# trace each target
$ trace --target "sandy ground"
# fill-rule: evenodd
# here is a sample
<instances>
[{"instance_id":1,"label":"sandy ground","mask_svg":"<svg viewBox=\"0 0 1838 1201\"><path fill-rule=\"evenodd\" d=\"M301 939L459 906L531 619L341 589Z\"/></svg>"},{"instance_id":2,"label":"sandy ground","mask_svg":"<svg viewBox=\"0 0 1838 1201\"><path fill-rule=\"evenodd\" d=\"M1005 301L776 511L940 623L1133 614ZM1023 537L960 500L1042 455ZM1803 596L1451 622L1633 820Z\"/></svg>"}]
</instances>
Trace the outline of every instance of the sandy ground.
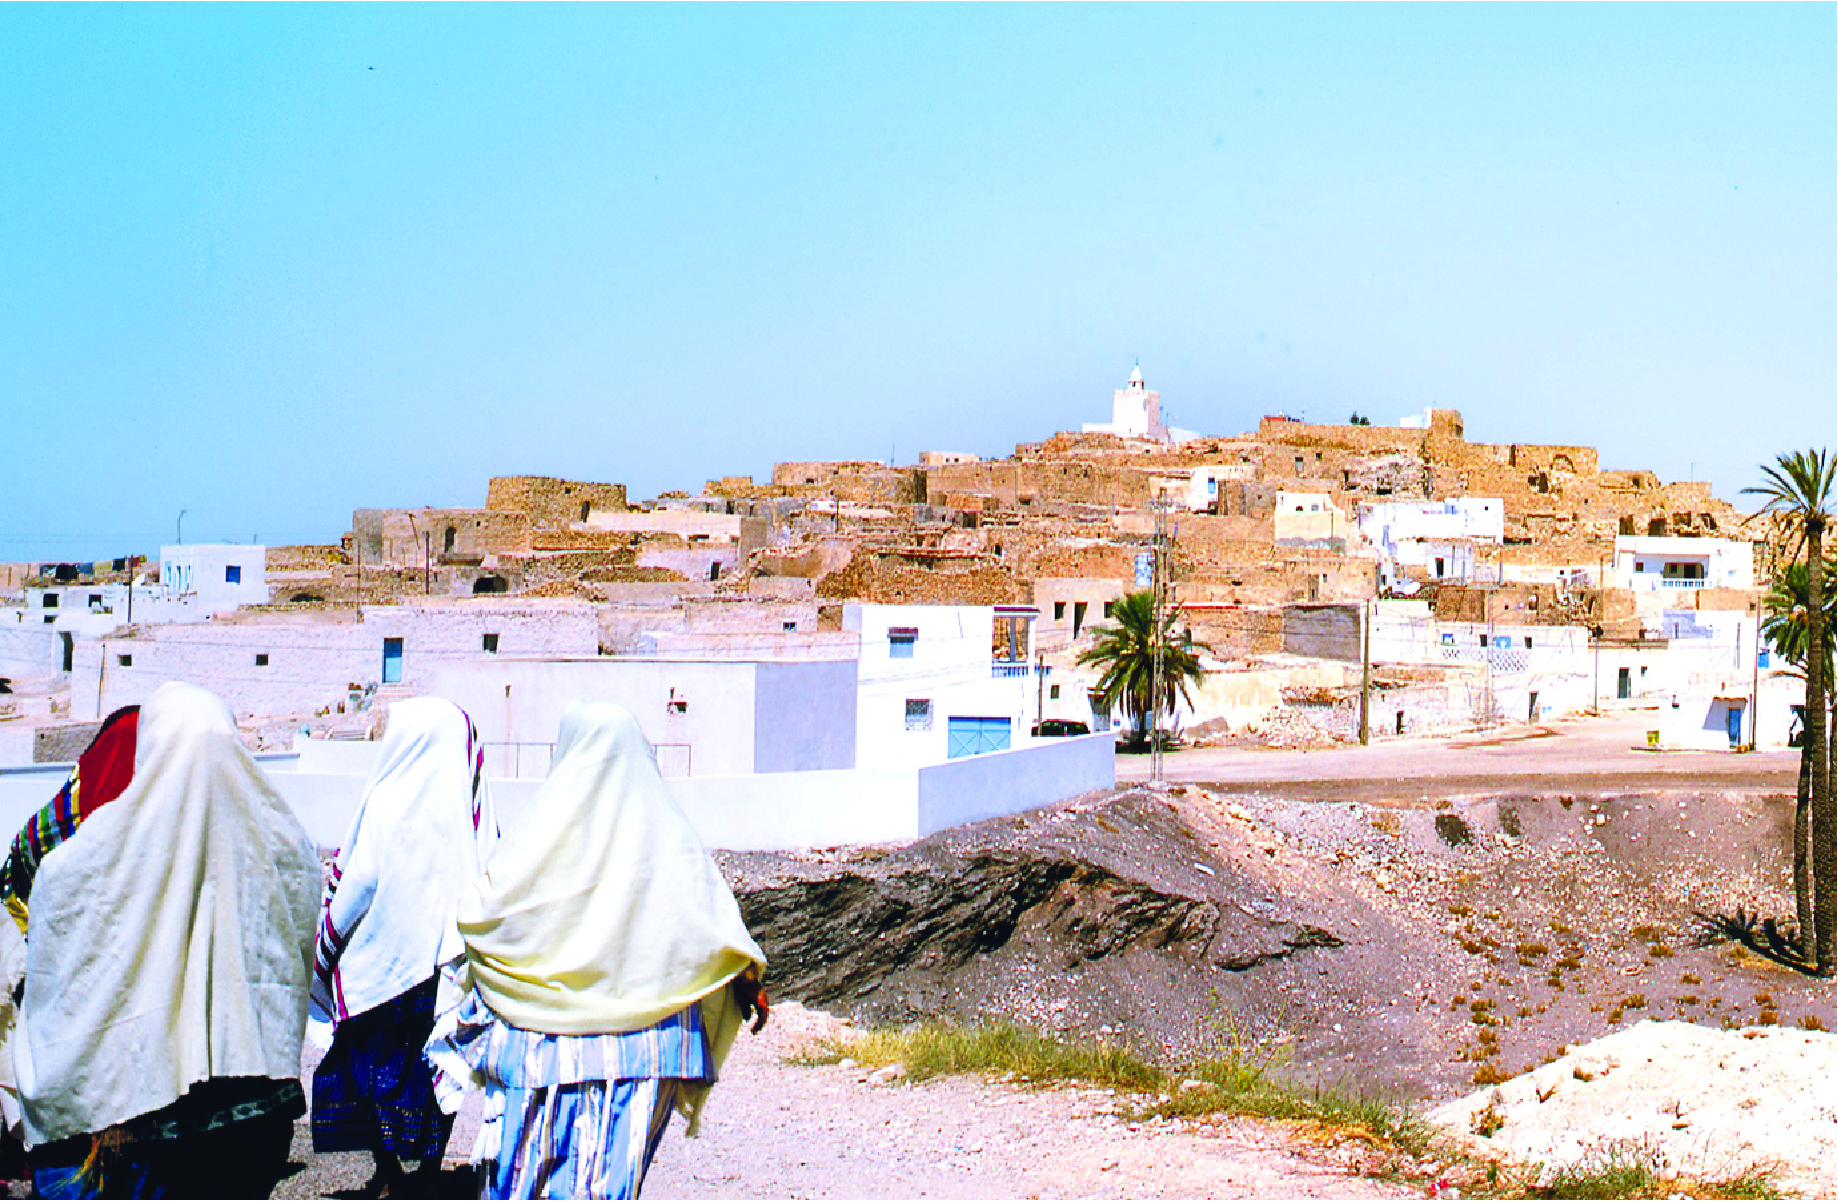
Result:
<instances>
[{"instance_id":1,"label":"sandy ground","mask_svg":"<svg viewBox=\"0 0 1838 1201\"><path fill-rule=\"evenodd\" d=\"M1419 1196L1420 1192L1359 1177L1359 1153L1314 1145L1280 1125L1238 1120L1188 1125L1129 1117L1129 1099L1093 1089L1031 1090L981 1079L954 1078L919 1084L877 1082L853 1067L803 1067L785 1060L801 1045L843 1027L827 1015L787 1003L759 1037L741 1036L708 1107L701 1138L685 1139L680 1120L673 1121L645 1186L651 1198L1189 1197L1382 1198ZM306 1168L281 1184L276 1197L323 1197L362 1184L370 1169L366 1156L311 1156L304 1123L297 1132L294 1157ZM451 1140L445 1196L469 1196L462 1165L477 1119L467 1112Z\"/></svg>"},{"instance_id":2,"label":"sandy ground","mask_svg":"<svg viewBox=\"0 0 1838 1201\"><path fill-rule=\"evenodd\" d=\"M1499 1153L1550 1169L1577 1164L1616 1149L1635 1149L1660 1164L1660 1170L1710 1179L1731 1179L1753 1170L1772 1171L1777 1186L1810 1196L1838 1196L1838 1036L1822 1032L1759 1027L1723 1032L1684 1022L1647 1021L1575 1049L1535 1071L1431 1111L1429 1119L1466 1135L1481 1154Z\"/></svg>"}]
</instances>

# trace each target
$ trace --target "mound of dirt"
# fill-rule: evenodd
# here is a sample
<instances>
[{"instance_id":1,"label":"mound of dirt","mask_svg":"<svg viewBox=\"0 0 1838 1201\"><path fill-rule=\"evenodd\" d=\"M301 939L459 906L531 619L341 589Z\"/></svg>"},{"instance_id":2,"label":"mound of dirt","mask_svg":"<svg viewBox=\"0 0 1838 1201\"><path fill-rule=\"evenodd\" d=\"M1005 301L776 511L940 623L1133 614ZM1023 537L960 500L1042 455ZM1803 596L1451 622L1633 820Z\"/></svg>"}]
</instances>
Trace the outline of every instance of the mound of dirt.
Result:
<instances>
[{"instance_id":1,"label":"mound of dirt","mask_svg":"<svg viewBox=\"0 0 1838 1201\"><path fill-rule=\"evenodd\" d=\"M1726 792L1535 796L1516 792L1425 803L1325 802L1178 785L1163 793L1131 789L949 830L908 845L720 856L748 921L770 958L774 994L881 1025L926 1018L1008 1018L1039 1029L1116 1039L1164 1063L1217 1052L1229 1042L1253 1043L1283 1076L1414 1101L1442 1102L1525 1071L1570 1047L1648 1018L1678 1018L1716 1027L1831 1022L1832 983L1800 976L1704 934L1703 915L1784 910L1791 798Z\"/></svg>"},{"instance_id":2,"label":"mound of dirt","mask_svg":"<svg viewBox=\"0 0 1838 1201\"><path fill-rule=\"evenodd\" d=\"M723 856L747 923L770 956L777 990L806 1004L834 1006L873 1022L903 1022L934 1015L1001 1015L1046 1028L1077 1029L1131 1038L1148 1051L1194 1050L1215 991L1271 963L1343 943L1322 905L1274 890L1258 876L1232 869L1199 844L1172 804L1143 792L951 830L905 847Z\"/></svg>"},{"instance_id":3,"label":"mound of dirt","mask_svg":"<svg viewBox=\"0 0 1838 1201\"><path fill-rule=\"evenodd\" d=\"M1680 1021L1645 1021L1569 1052L1550 1064L1431 1111L1430 1120L1471 1138L1477 1147L1552 1171L1618 1150L1652 1158L1663 1171L1705 1179L1734 1178L1754 1169L1774 1170L1776 1184L1814 1196L1838 1194L1838 1097L1831 1084L1838 1067L1838 1034L1765 1027L1720 1031Z\"/></svg>"}]
</instances>

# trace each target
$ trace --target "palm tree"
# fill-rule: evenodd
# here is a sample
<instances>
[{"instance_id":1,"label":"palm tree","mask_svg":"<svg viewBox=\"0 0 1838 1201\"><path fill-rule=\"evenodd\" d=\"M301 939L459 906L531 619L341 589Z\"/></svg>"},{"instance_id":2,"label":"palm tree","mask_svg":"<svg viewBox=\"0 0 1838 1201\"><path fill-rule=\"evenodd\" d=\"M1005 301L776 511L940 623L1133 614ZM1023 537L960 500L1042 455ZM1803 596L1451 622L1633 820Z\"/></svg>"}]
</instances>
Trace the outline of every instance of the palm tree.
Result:
<instances>
[{"instance_id":1,"label":"palm tree","mask_svg":"<svg viewBox=\"0 0 1838 1201\"><path fill-rule=\"evenodd\" d=\"M1131 728L1131 743L1146 742L1152 717L1159 711L1173 711L1177 697L1191 704L1189 685L1204 676L1198 653L1212 649L1185 632L1176 633L1179 606L1170 606L1157 631L1152 591L1128 593L1111 606L1112 624L1095 626L1096 643L1078 655L1078 663L1102 668L1095 694L1106 705L1121 705ZM1155 696L1154 659L1158 640L1162 650L1160 698Z\"/></svg>"},{"instance_id":2,"label":"palm tree","mask_svg":"<svg viewBox=\"0 0 1838 1201\"><path fill-rule=\"evenodd\" d=\"M1803 670L1805 665L1810 609L1807 564L1797 561L1787 565L1771 585L1763 603L1762 634L1786 661ZM1835 610L1834 601L1838 586L1833 559L1828 554L1821 570L1826 629L1832 627ZM1825 673L1827 680L1831 680L1833 648L1829 640L1825 647Z\"/></svg>"},{"instance_id":3,"label":"palm tree","mask_svg":"<svg viewBox=\"0 0 1838 1201\"><path fill-rule=\"evenodd\" d=\"M1796 673L1804 680L1811 609L1807 564L1795 561L1788 564L1775 578L1764 599L1761 632L1786 661L1801 669ZM1797 919L1803 957L1811 953L1810 936L1815 928L1811 881L1809 833L1810 760L1802 749L1799 797L1795 813L1794 850ZM1838 583L1829 558L1822 569L1826 629L1831 627L1834 608L1834 585ZM1828 681L1832 680L1832 646L1826 643L1822 675Z\"/></svg>"},{"instance_id":4,"label":"palm tree","mask_svg":"<svg viewBox=\"0 0 1838 1201\"><path fill-rule=\"evenodd\" d=\"M1830 625L1823 619L1807 622L1805 644L1806 698L1800 780L1797 798L1795 864L1796 892L1803 895L1810 875L1812 931L1800 930L1802 954L1810 943L1818 975L1834 975L1834 935L1838 930L1838 825L1827 753L1827 698L1832 684L1828 673ZM1798 529L1805 552L1805 597L1824 597L1824 534L1832 515L1838 465L1827 450L1789 452L1778 456L1775 464L1762 466L1763 484L1743 491L1763 498L1762 512L1782 514ZM1808 811L1809 838L1796 836ZM1790 561L1798 557L1798 545L1787 555Z\"/></svg>"}]
</instances>

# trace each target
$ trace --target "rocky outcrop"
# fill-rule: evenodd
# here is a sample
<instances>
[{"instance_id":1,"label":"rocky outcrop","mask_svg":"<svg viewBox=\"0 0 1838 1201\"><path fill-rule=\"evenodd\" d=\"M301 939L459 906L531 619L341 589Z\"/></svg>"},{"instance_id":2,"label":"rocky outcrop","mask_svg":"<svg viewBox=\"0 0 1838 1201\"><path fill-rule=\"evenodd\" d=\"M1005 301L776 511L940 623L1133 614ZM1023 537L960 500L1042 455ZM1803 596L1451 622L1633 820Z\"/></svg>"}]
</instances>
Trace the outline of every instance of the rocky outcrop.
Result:
<instances>
[{"instance_id":1,"label":"rocky outcrop","mask_svg":"<svg viewBox=\"0 0 1838 1201\"><path fill-rule=\"evenodd\" d=\"M801 855L735 855L726 857L745 919L772 961L771 976L779 993L813 1005L839 1006L890 1019L934 1011L940 998L957 998L954 1009L975 1009L987 992L978 982L995 978L1073 981L1101 987L1106 973L1137 974L1148 960L1203 981L1220 972L1244 972L1308 949L1340 946L1342 940L1295 905L1205 854L1167 806L1152 798L1128 795L1089 809L1003 820L947 832L898 849L873 848Z\"/></svg>"}]
</instances>

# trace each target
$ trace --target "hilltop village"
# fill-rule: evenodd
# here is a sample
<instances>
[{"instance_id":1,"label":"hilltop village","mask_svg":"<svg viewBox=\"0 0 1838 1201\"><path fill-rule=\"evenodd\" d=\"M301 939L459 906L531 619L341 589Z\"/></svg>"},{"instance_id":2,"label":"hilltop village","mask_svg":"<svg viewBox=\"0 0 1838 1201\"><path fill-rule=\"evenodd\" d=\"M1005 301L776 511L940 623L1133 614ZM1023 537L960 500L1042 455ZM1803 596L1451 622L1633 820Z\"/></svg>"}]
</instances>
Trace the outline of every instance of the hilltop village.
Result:
<instances>
[{"instance_id":1,"label":"hilltop village","mask_svg":"<svg viewBox=\"0 0 1838 1201\"><path fill-rule=\"evenodd\" d=\"M1113 394L1111 419L1018 447L1005 459L929 450L910 466L867 461L777 463L768 482L730 475L639 502L619 483L516 476L490 479L481 505L357 510L337 543L310 546L172 545L157 561L0 567L0 766L68 761L101 717L177 678L223 694L260 750L316 756L320 745L372 739L389 700L428 692L458 699L479 722L496 776L539 778L566 698L618 696L641 714L668 777L748 782L740 795L778 797L793 774L917 772L995 752L1050 751L926 807L914 801L892 825L823 819L753 836L759 847L925 832L983 812L971 794L1000 786L1033 803L1108 784L1112 715L1090 699L1097 672L1078 662L1117 599L1162 575L1185 628L1206 647L1204 679L1175 717L1182 740L1310 747L1355 739L1364 687L1371 739L1409 738L1618 707L1649 707L1656 744L1703 749L1786 745L1799 695L1758 640L1759 603L1768 568L1764 531L1699 482L1665 482L1646 469L1604 469L1590 446L1471 443L1459 412L1433 409L1391 425L1309 423L1274 414L1234 437L1170 430L1140 368Z\"/></svg>"}]
</instances>

